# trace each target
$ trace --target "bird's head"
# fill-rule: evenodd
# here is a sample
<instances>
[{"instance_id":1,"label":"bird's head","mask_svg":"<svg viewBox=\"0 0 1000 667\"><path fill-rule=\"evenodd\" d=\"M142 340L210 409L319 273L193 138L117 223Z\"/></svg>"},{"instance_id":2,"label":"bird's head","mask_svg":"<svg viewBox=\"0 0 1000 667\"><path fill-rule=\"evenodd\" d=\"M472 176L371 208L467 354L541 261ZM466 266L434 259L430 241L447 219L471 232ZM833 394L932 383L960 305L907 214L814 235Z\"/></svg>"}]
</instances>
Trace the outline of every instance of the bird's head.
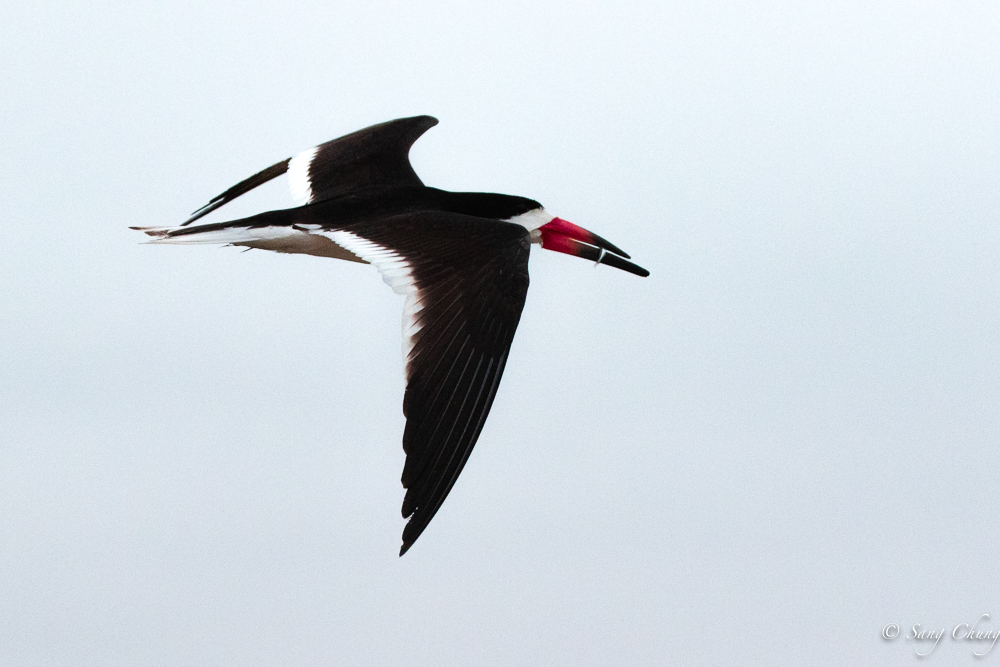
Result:
<instances>
[{"instance_id":1,"label":"bird's head","mask_svg":"<svg viewBox=\"0 0 1000 667\"><path fill-rule=\"evenodd\" d=\"M530 230L532 242L541 244L542 248L579 257L617 268L642 277L650 275L647 270L629 261L629 255L603 238L581 227L563 219L551 215L536 201L537 206L508 219L508 221L520 224Z\"/></svg>"},{"instance_id":2,"label":"bird's head","mask_svg":"<svg viewBox=\"0 0 1000 667\"><path fill-rule=\"evenodd\" d=\"M642 277L649 276L648 271L628 261L629 255L603 238L581 227L548 213L539 202L523 197L489 193L447 193L448 210L475 216L502 220L524 226L531 234L532 243L539 243L545 249L572 255L624 270Z\"/></svg>"}]
</instances>

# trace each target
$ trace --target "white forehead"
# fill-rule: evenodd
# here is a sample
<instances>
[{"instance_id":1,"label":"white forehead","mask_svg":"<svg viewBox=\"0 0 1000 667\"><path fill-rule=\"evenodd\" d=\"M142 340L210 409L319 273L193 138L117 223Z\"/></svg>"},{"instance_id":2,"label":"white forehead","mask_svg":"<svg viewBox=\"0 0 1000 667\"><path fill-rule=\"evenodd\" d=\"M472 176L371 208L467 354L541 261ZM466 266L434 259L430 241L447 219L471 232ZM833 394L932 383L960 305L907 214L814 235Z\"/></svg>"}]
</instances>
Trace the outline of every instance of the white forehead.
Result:
<instances>
[{"instance_id":1,"label":"white forehead","mask_svg":"<svg viewBox=\"0 0 1000 667\"><path fill-rule=\"evenodd\" d=\"M556 217L549 213L543 208L539 208L510 218L506 221L518 224L523 226L531 232L550 222Z\"/></svg>"}]
</instances>

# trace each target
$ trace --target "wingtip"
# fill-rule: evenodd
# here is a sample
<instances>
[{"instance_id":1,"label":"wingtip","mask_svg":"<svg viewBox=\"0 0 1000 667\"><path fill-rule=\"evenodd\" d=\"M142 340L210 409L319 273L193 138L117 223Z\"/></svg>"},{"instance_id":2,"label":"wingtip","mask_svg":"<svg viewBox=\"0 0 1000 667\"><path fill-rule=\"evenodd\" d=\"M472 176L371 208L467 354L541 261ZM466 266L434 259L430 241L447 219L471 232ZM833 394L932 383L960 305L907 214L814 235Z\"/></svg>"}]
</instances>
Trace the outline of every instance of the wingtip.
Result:
<instances>
[{"instance_id":1,"label":"wingtip","mask_svg":"<svg viewBox=\"0 0 1000 667\"><path fill-rule=\"evenodd\" d=\"M416 116L411 119L410 132L414 133L413 140L414 141L430 129L439 124L439 120L433 116L427 115L422 115L420 116Z\"/></svg>"},{"instance_id":2,"label":"wingtip","mask_svg":"<svg viewBox=\"0 0 1000 667\"><path fill-rule=\"evenodd\" d=\"M440 123L436 117L426 114L418 116L414 117L414 120L419 120L423 121L428 129Z\"/></svg>"},{"instance_id":3,"label":"wingtip","mask_svg":"<svg viewBox=\"0 0 1000 667\"><path fill-rule=\"evenodd\" d=\"M415 542L417 540L414 538L408 539L404 538L399 552L399 557L401 557L408 552Z\"/></svg>"},{"instance_id":4,"label":"wingtip","mask_svg":"<svg viewBox=\"0 0 1000 667\"><path fill-rule=\"evenodd\" d=\"M422 531L417 531L416 535L414 535L413 523L411 518L404 528L402 535L402 542L399 554L400 558L413 546Z\"/></svg>"}]
</instances>

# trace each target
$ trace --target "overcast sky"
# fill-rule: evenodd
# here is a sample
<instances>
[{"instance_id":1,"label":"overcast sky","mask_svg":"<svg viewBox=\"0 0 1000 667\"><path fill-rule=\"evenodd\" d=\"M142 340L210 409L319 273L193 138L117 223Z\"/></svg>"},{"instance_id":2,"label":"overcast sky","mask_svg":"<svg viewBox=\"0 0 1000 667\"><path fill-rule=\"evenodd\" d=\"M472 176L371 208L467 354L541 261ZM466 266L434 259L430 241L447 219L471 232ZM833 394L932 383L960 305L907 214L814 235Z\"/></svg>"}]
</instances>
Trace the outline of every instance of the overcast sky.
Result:
<instances>
[{"instance_id":1,"label":"overcast sky","mask_svg":"<svg viewBox=\"0 0 1000 667\"><path fill-rule=\"evenodd\" d=\"M1000 428L1000 6L995 2L531 3L288 2L206 6L198 2L5 3L0 39L0 664L13 666L278 665L861 665L914 664L931 645L904 638L914 625L947 632L926 664L974 664L972 643L951 639L952 627L991 614L981 627L1000 630L997 510ZM302 149L377 122L418 113L441 119L413 148L412 163L429 186L526 195L627 250L652 275L646 279L534 247L528 299L496 402L474 453L446 503L412 550L400 560L403 379L399 337L402 302L370 266L231 248L147 246L128 225L172 225L239 180ZM213 214L215 221L293 205L283 179ZM890 622L903 628L895 641L880 638Z\"/></svg>"}]
</instances>

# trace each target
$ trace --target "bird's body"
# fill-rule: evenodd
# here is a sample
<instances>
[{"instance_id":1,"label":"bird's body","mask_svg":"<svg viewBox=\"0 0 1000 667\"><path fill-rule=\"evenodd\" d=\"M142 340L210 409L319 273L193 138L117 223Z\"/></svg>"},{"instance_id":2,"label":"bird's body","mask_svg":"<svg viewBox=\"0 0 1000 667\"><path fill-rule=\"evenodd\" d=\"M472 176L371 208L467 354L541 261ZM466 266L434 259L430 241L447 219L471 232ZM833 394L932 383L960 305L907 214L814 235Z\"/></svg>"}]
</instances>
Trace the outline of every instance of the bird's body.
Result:
<instances>
[{"instance_id":1,"label":"bird's body","mask_svg":"<svg viewBox=\"0 0 1000 667\"><path fill-rule=\"evenodd\" d=\"M628 255L598 236L546 213L539 203L522 197L485 193L454 193L423 186L406 157L413 142L438 121L425 115L380 124L316 147L262 171L212 200L178 228L139 228L160 243L215 243L373 263L395 291L405 294L403 332L407 385L403 406L407 422L403 437L406 461L401 481L407 491L401 511L410 520L404 530L401 555L411 546L440 507L466 462L490 410L527 294L530 243L594 260L643 276L649 273L628 261ZM241 220L197 225L190 224L240 195L286 172L300 207L267 212Z\"/></svg>"}]
</instances>

